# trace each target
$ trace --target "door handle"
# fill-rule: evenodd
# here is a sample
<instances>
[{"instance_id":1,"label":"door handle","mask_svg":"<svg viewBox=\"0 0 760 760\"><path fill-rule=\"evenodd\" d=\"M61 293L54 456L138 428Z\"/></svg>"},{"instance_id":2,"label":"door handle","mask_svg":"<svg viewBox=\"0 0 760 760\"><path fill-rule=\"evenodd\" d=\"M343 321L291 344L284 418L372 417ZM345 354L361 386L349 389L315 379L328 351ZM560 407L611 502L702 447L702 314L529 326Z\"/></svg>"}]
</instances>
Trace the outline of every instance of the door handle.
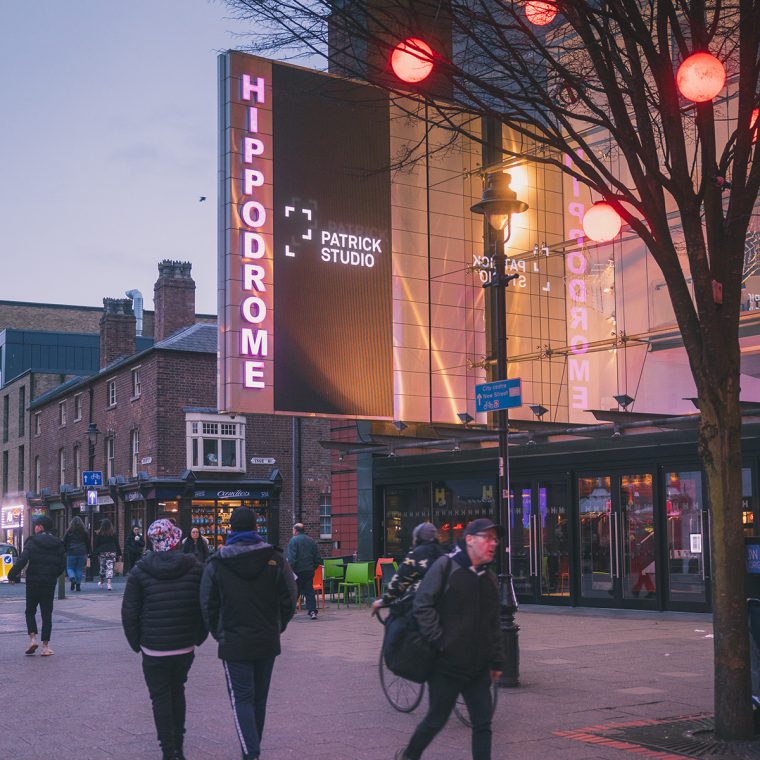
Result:
<instances>
[{"instance_id":1,"label":"door handle","mask_svg":"<svg viewBox=\"0 0 760 760\"><path fill-rule=\"evenodd\" d=\"M614 535L615 539L614 544L614 552L615 558L614 577L619 579L621 575L620 539L619 523L618 519L619 517L617 513L613 512L612 515L614 526Z\"/></svg>"},{"instance_id":2,"label":"door handle","mask_svg":"<svg viewBox=\"0 0 760 760\"><path fill-rule=\"evenodd\" d=\"M531 577L535 575L533 560L534 559L533 550L533 516L531 515L529 520L528 539L529 547L528 545L529 559L529 574Z\"/></svg>"},{"instance_id":3,"label":"door handle","mask_svg":"<svg viewBox=\"0 0 760 760\"><path fill-rule=\"evenodd\" d=\"M540 561L540 541L538 517L536 514L534 517L534 544L536 575L543 579L543 571L542 564Z\"/></svg>"}]
</instances>

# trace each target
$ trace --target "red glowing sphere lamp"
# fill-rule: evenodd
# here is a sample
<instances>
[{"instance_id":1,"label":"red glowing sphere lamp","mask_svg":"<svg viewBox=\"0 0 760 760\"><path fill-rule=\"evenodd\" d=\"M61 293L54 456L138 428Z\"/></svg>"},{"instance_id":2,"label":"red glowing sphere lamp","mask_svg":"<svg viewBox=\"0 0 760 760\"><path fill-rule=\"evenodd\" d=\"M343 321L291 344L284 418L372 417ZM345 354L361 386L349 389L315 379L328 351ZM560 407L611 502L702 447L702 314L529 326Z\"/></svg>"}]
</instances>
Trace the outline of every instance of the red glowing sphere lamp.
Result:
<instances>
[{"instance_id":1,"label":"red glowing sphere lamp","mask_svg":"<svg viewBox=\"0 0 760 760\"><path fill-rule=\"evenodd\" d=\"M391 67L395 75L404 82L412 84L418 83L426 79L431 73L433 69L433 51L427 43L417 38L408 38L395 47L391 55Z\"/></svg>"},{"instance_id":2,"label":"red glowing sphere lamp","mask_svg":"<svg viewBox=\"0 0 760 760\"><path fill-rule=\"evenodd\" d=\"M758 139L758 127L757 122L760 115L760 109L753 109L751 116L750 125L750 130L752 130L752 143L755 144Z\"/></svg>"},{"instance_id":3,"label":"red glowing sphere lamp","mask_svg":"<svg viewBox=\"0 0 760 760\"><path fill-rule=\"evenodd\" d=\"M548 24L557 16L557 6L555 2L543 0L527 0L525 7L526 18L533 24L537 26L543 26Z\"/></svg>"},{"instance_id":4,"label":"red glowing sphere lamp","mask_svg":"<svg viewBox=\"0 0 760 760\"><path fill-rule=\"evenodd\" d=\"M585 236L589 239L595 242L608 242L618 235L622 226L622 221L616 210L609 204L605 202L598 202L593 204L583 217L582 224Z\"/></svg>"},{"instance_id":5,"label":"red glowing sphere lamp","mask_svg":"<svg viewBox=\"0 0 760 760\"><path fill-rule=\"evenodd\" d=\"M687 99L698 103L710 101L723 89L726 77L725 69L722 63L714 56L706 52L699 52L691 55L682 62L677 71L676 80L679 91Z\"/></svg>"}]
</instances>

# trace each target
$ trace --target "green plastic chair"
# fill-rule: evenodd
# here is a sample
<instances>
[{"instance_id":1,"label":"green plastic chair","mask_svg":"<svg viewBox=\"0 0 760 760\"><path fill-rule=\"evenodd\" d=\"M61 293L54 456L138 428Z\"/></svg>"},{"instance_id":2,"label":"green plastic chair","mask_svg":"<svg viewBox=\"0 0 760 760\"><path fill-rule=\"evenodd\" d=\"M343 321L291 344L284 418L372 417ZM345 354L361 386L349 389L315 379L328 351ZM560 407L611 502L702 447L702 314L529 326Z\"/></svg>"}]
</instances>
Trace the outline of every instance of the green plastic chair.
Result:
<instances>
[{"instance_id":1,"label":"green plastic chair","mask_svg":"<svg viewBox=\"0 0 760 760\"><path fill-rule=\"evenodd\" d=\"M345 565L343 561L338 559L324 559L324 570L323 579L325 586L325 592L330 593L331 600L334 600L334 596L340 582L344 580Z\"/></svg>"},{"instance_id":2,"label":"green plastic chair","mask_svg":"<svg viewBox=\"0 0 760 760\"><path fill-rule=\"evenodd\" d=\"M368 600L370 595L370 584L374 585L374 579L370 580L371 563L351 563L346 566L346 573L345 580L338 584L338 606L340 606L342 593L344 602L348 607L351 591L356 591L356 596L357 604L361 603L361 596L362 588L366 588Z\"/></svg>"}]
</instances>

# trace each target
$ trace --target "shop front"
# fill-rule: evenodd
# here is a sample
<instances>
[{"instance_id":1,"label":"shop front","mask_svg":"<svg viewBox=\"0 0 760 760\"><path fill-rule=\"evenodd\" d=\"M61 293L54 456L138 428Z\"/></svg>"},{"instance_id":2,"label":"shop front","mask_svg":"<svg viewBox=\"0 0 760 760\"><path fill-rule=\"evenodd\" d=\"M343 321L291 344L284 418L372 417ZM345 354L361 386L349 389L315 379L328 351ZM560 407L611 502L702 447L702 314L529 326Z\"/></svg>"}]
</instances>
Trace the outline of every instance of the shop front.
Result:
<instances>
[{"instance_id":1,"label":"shop front","mask_svg":"<svg viewBox=\"0 0 760 760\"><path fill-rule=\"evenodd\" d=\"M19 502L15 503L3 504L0 508L0 543L4 543L12 545L20 552L23 545L23 534L25 505Z\"/></svg>"},{"instance_id":2,"label":"shop front","mask_svg":"<svg viewBox=\"0 0 760 760\"><path fill-rule=\"evenodd\" d=\"M269 543L277 543L277 520L274 514L273 495L271 487L261 488L240 488L198 487L194 489L190 503L190 528L197 527L202 535L209 543L210 549L215 550L223 545L230 530L229 522L233 509L243 506L252 509L256 515L257 532Z\"/></svg>"}]
</instances>

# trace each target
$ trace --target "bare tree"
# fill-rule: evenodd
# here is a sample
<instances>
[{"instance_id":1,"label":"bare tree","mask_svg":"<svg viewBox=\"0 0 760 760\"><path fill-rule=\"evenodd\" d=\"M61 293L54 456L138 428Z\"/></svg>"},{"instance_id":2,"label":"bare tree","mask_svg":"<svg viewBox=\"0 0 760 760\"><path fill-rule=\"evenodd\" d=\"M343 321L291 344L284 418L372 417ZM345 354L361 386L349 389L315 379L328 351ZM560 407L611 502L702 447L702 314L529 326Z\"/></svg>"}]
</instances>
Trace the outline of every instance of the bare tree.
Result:
<instances>
[{"instance_id":1,"label":"bare tree","mask_svg":"<svg viewBox=\"0 0 760 760\"><path fill-rule=\"evenodd\" d=\"M555 20L545 26L534 26L526 19L524 2L489 0L438 3L434 0L321 1L226 0L235 15L257 24L249 50L319 56L341 71L378 83L406 98L410 93L384 71L392 48L405 36L425 36L425 30L451 29L433 55L436 73L445 86L447 98L430 98L431 91L420 85L416 97L427 99L437 124L463 129L455 115L466 109L494 118L534 146L532 158L572 175L612 205L647 247L664 277L697 389L700 413L699 451L706 474L712 517L712 584L715 631L715 708L717 736L727 740L752 736L748 640L745 603L742 524L739 314L745 241L760 187L760 151L752 115L759 102L760 0L560 0ZM687 102L679 94L675 74L682 60L698 51L709 51L725 64L729 104ZM608 158L594 150L593 141L600 132L608 135L625 163L627 177L613 174ZM722 124L730 111L732 121L724 141ZM576 157L570 167L562 159L569 153ZM686 278L693 279L693 298Z\"/></svg>"}]
</instances>

